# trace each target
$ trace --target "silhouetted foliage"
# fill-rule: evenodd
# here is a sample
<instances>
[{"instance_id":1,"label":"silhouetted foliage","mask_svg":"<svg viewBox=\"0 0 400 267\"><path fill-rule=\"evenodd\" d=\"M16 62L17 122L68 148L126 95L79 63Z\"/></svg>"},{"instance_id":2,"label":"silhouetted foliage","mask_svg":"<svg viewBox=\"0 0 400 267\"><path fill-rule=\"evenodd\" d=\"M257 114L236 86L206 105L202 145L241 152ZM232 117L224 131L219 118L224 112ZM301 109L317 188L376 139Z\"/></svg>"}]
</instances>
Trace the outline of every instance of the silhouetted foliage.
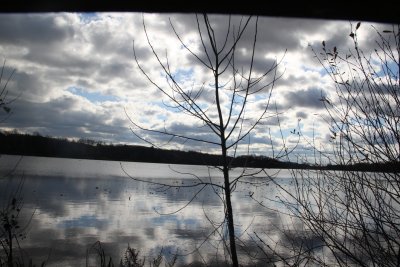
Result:
<instances>
[{"instance_id":1,"label":"silhouetted foliage","mask_svg":"<svg viewBox=\"0 0 400 267\"><path fill-rule=\"evenodd\" d=\"M0 107L1 111L0 112L4 112L7 115L9 115L11 111L10 104L10 103L14 101L16 99L10 100L9 97L9 92L7 87L15 72L15 69L11 71L11 73L7 75L6 70L6 60L4 60L4 62L0 70ZM1 116L0 118L0 122L4 120Z\"/></svg>"},{"instance_id":2,"label":"silhouetted foliage","mask_svg":"<svg viewBox=\"0 0 400 267\"><path fill-rule=\"evenodd\" d=\"M296 190L290 191L280 186L283 193L281 199L292 212L292 216L300 219L311 233L323 240L324 253L310 255L311 261L327 266L400 266L400 133L399 129L400 93L400 28L398 24L381 31L376 30L375 49L370 52L364 50L359 41L358 33L361 23L357 23L349 35L353 43L352 49L347 50L322 42L321 53L313 52L334 83L335 91L332 97L322 99L328 112L327 122L330 123L332 151L318 151L322 157L327 157L333 165L329 168L345 171L298 171L293 173ZM358 169L377 172L362 172L353 170Z\"/></svg>"}]
</instances>

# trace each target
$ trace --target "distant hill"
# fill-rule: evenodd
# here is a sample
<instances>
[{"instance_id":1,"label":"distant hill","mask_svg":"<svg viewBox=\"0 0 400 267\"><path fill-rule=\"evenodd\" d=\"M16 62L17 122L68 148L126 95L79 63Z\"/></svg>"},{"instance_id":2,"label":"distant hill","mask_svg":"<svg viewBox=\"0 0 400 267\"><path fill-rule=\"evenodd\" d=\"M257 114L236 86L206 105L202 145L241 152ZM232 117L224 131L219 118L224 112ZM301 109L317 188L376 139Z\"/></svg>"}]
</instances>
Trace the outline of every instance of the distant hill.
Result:
<instances>
[{"instance_id":1,"label":"distant hill","mask_svg":"<svg viewBox=\"0 0 400 267\"><path fill-rule=\"evenodd\" d=\"M64 139L34 135L14 133L0 133L0 154L37 156L67 158L90 159L120 161L145 162L179 164L221 166L222 159L219 155L203 153L192 151L169 150L143 146L123 145L108 145L88 139L82 139L78 141L71 141ZM372 164L361 163L353 165L339 165L313 166L290 162L284 162L264 156L247 155L234 158L229 158L232 167L278 168L283 169L318 169L368 171L395 172L400 172L400 166L399 162L392 163Z\"/></svg>"}]
</instances>

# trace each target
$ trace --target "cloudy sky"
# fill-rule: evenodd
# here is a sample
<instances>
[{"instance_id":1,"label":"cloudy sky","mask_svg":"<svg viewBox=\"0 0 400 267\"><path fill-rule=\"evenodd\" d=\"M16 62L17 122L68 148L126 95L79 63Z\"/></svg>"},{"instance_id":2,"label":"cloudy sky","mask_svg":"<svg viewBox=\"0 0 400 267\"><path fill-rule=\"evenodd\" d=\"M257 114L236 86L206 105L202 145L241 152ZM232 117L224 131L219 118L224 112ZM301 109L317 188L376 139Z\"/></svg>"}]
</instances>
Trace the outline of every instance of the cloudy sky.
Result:
<instances>
[{"instance_id":1,"label":"cloudy sky","mask_svg":"<svg viewBox=\"0 0 400 267\"><path fill-rule=\"evenodd\" d=\"M143 18L150 41L164 64L167 58L172 75L186 92L203 92L198 99L200 108L204 109L211 120L217 120L213 87L212 73L187 51L174 34L170 21L184 44L202 59L206 59L199 37L195 15L174 14L108 13L92 14L59 13L55 14L0 14L0 60L6 60L1 87L13 69L17 70L8 85L7 101L19 97L10 104L11 116L2 111L0 128L4 130L16 129L23 132L77 139L87 138L110 143L147 144L132 133L132 130L143 138L161 147L214 152L219 147L209 143L202 143L141 131L132 122L146 128L189 136L211 142L218 140L210 129L196 119L174 109L170 100L148 81L135 62L133 48L134 44L138 61L151 79L168 92L170 88L161 67L152 53L144 33ZM244 113L245 121L231 136L235 138L260 116L267 104L268 109L264 120L238 148L237 152L270 155L279 151L283 141L290 147L299 141L296 154L303 155L308 142L313 138L320 144L327 144L329 137L329 127L323 119L325 113L321 95L334 99L334 86L314 56L310 45L319 51L323 40L331 49L334 45L343 51L351 46L351 26L349 21L334 21L260 17L258 23L258 32L252 74L260 75L276 63L280 62L275 75L281 76L274 84L249 97L247 106ZM235 67L247 74L255 30L254 18L248 25L236 50ZM222 108L226 117L230 101L229 94L232 83L232 71L228 70L220 80ZM218 45L222 44L228 28L228 16L211 16L210 21L213 26ZM363 22L359 32L359 40L367 50L374 44L371 23ZM232 17L230 33L239 28L240 17ZM271 72L262 82L267 85L274 78ZM300 129L303 135L300 139L290 132ZM233 115L239 113L236 106Z\"/></svg>"}]
</instances>

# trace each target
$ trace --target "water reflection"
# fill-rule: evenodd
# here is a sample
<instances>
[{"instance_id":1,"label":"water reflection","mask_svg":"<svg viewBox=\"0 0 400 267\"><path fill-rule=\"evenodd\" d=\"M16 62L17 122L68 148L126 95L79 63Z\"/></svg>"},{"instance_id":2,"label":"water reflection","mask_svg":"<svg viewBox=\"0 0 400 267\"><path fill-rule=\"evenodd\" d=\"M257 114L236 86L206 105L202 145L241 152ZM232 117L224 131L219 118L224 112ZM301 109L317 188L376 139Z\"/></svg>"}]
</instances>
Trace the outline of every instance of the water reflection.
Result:
<instances>
[{"instance_id":1,"label":"water reflection","mask_svg":"<svg viewBox=\"0 0 400 267\"><path fill-rule=\"evenodd\" d=\"M128 245L141 251L142 256L155 257L162 249L167 256L169 252L188 255L179 259L183 263L221 260L224 246L220 241L221 236L213 232L212 222L216 225L224 220L223 203L212 187L207 187L197 194L200 187L181 188L177 187L162 187L148 183L135 181L125 176L118 162L25 157L13 173L12 179L0 179L1 191L17 186L20 177L24 177L23 198L25 218L27 222L33 212L26 239L20 241L25 254L35 262L48 261L47 266L85 266L87 249L99 239L104 245L109 255L118 263ZM251 254L254 259L263 260L268 256L258 251L254 233L272 240L280 239L283 232L277 230L286 218L276 212L280 205L274 205L267 209L254 202L250 196L267 196L273 199L278 189L273 185L257 187L240 183L233 197L235 219L237 233L243 245L242 255ZM173 171L168 165L152 164L125 163L124 166L131 175L152 181L161 181L172 185L196 183L192 176L181 173L194 172L205 179L209 178L209 170L204 167L194 166L172 166L180 170L180 174ZM17 158L3 156L0 160L0 168L3 173L9 170ZM289 183L285 177L281 177L282 183ZM189 207L179 210L190 202ZM268 254L270 261L274 256ZM4 206L4 196L1 200Z\"/></svg>"}]
</instances>

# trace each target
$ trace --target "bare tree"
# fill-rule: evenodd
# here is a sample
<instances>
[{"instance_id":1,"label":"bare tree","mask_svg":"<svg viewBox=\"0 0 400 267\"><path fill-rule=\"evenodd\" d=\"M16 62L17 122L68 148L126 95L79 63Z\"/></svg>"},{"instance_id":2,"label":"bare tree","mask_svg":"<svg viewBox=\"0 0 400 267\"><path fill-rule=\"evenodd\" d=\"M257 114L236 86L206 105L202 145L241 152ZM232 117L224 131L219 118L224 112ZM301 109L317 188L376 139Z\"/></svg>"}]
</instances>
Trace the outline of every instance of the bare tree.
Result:
<instances>
[{"instance_id":1,"label":"bare tree","mask_svg":"<svg viewBox=\"0 0 400 267\"><path fill-rule=\"evenodd\" d=\"M197 119L200 124L207 127L209 134L201 136L190 136L164 128L149 129L138 124L134 119L130 117L133 126L132 131L139 138L151 144L156 145L150 140L152 134L161 134L179 142L197 142L201 144L218 148L221 159L220 166L215 166L223 173L223 183L217 183L196 177L198 182L187 186L200 188L194 197L208 185L223 192L221 196L225 210L225 216L229 237L229 249L230 257L233 266L239 266L235 233L234 217L231 197L240 179L256 174L244 172L237 177L231 177L230 172L232 165L231 156L235 156L240 145L247 143L252 132L270 116L276 116L274 112L268 112L272 93L276 81L280 76L277 69L280 62L276 60L270 65L265 64L263 72L255 68L258 18L249 17L243 18L235 25L230 16L226 23L226 33L222 36L218 36L209 15L196 16L200 52L197 52L184 42L171 21L170 22L171 28L181 44L208 74L212 77L210 81L188 88L174 75L175 69L170 65L167 55L164 60L153 46L143 19L143 26L147 39L147 43L166 78L166 84L161 84L145 70L143 63L141 63L134 44L134 57L138 67L144 75L165 97L167 106ZM238 49L246 32L250 32L251 37L250 46L245 48L249 51L243 64L237 64L238 58ZM246 111L250 111L252 107L259 104L252 99L256 94L259 99L263 98L263 106L257 115L246 116ZM211 103L203 100L210 97L210 93L213 99ZM252 31L248 30L250 26L254 27ZM223 224L217 224L216 229Z\"/></svg>"},{"instance_id":2,"label":"bare tree","mask_svg":"<svg viewBox=\"0 0 400 267\"><path fill-rule=\"evenodd\" d=\"M290 191L282 187L286 195L280 198L292 212L292 216L299 218L304 224L306 229L323 241L323 252L313 255L313 260L326 265L355 266L400 266L400 177L399 173L400 159L400 73L400 29L398 24L383 30L374 29L376 34L375 48L372 53L365 52L358 40L361 23L356 24L349 36L353 42L353 48L346 51L334 46L330 48L328 43L322 42L321 53L313 52L334 83L336 91L333 97L322 98L329 116L325 119L331 126L331 151L320 151L322 156L327 158L331 164L340 166L343 170L331 171L294 171L295 189Z\"/></svg>"},{"instance_id":3,"label":"bare tree","mask_svg":"<svg viewBox=\"0 0 400 267\"><path fill-rule=\"evenodd\" d=\"M18 262L22 262L25 260L16 256L17 255L16 251L21 251L20 241L26 234L26 230L30 223L30 219L26 222L21 222L21 216L23 208L23 197L22 192L25 179L22 176L21 178L15 187L7 183L4 189L2 188L1 196L3 204L0 208L0 256L0 266L17 266ZM4 119L0 120L2 122L8 118L11 113L10 104L18 98L16 97L10 98L8 89L9 83L13 77L16 69L12 69L8 74L6 67L6 62L5 59L3 65L0 71L0 108L5 112L6 116ZM23 157L21 157L17 162L12 170L0 177L0 179L13 179L12 174L18 166ZM32 212L31 219L33 216Z\"/></svg>"},{"instance_id":4,"label":"bare tree","mask_svg":"<svg viewBox=\"0 0 400 267\"><path fill-rule=\"evenodd\" d=\"M4 60L3 65L0 72L0 108L8 114L10 113L11 109L8 105L16 99L10 100L12 101L8 100L8 91L7 87L15 72L15 69L12 70L11 74L8 75L8 77L4 77L6 76L6 67L5 69L6 60ZM4 118L3 121L5 120Z\"/></svg>"}]
</instances>

